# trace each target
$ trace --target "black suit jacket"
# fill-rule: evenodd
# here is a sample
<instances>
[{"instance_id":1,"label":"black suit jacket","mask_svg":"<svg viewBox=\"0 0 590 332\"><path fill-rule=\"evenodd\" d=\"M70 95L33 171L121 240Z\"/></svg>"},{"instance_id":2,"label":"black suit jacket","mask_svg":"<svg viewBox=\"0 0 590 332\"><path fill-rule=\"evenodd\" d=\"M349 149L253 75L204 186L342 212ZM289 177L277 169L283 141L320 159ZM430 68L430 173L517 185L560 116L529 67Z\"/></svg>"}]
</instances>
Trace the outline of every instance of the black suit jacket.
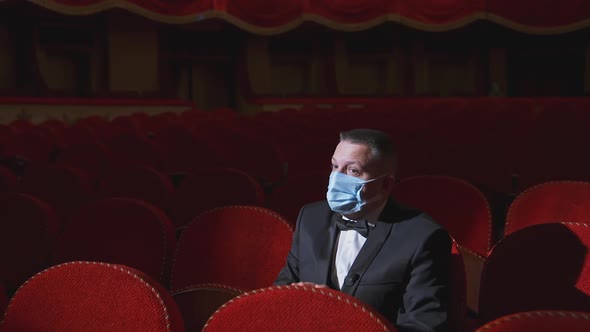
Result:
<instances>
[{"instance_id":1,"label":"black suit jacket","mask_svg":"<svg viewBox=\"0 0 590 332\"><path fill-rule=\"evenodd\" d=\"M448 233L428 216L417 210L405 208L389 200L352 266L341 291L357 298L375 308L402 331L448 331L449 291L449 282L451 258L451 239ZM300 212L292 244L285 267L281 270L274 284L283 285L302 281L327 285L331 284L330 273L338 230L332 218L333 213L325 200L304 206Z\"/></svg>"}]
</instances>

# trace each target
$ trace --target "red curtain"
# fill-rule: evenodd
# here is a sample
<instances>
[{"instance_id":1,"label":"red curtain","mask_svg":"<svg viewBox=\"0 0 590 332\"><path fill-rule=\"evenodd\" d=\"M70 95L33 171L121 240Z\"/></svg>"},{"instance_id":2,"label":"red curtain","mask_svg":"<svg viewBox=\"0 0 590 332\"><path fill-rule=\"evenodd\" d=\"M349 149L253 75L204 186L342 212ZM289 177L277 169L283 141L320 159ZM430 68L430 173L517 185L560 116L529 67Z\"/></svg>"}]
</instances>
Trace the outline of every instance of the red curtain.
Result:
<instances>
[{"instance_id":1,"label":"red curtain","mask_svg":"<svg viewBox=\"0 0 590 332\"><path fill-rule=\"evenodd\" d=\"M506 26L519 29L513 25L520 25L524 27L520 30L546 30L549 32L558 32L561 30L572 30L579 29L590 26L590 1L586 0L530 0L524 1L502 0L487 0L486 9L489 14L491 20Z\"/></svg>"},{"instance_id":2,"label":"red curtain","mask_svg":"<svg viewBox=\"0 0 590 332\"><path fill-rule=\"evenodd\" d=\"M317 15L318 20L328 20L332 25L345 24L362 24L379 18L387 14L395 14L395 7L391 5L397 1L385 0L309 0L310 6L307 13Z\"/></svg>"},{"instance_id":3,"label":"red curtain","mask_svg":"<svg viewBox=\"0 0 590 332\"><path fill-rule=\"evenodd\" d=\"M86 15L114 8L122 8L158 21L170 23L188 23L214 17L221 18L251 32L268 34L284 32L305 21L313 21L340 30L361 30L383 22L396 22L421 30L449 30L479 20L488 20L521 32L546 34L566 32L590 26L590 0L522 0L518 1L506 0L87 0L30 0L39 5L60 12L73 15Z\"/></svg>"},{"instance_id":4,"label":"red curtain","mask_svg":"<svg viewBox=\"0 0 590 332\"><path fill-rule=\"evenodd\" d=\"M218 8L224 10L230 17L234 17L254 26L266 28L271 27L278 27L300 19L303 13L303 1L299 0L224 0L216 2L223 3L223 8Z\"/></svg>"}]
</instances>

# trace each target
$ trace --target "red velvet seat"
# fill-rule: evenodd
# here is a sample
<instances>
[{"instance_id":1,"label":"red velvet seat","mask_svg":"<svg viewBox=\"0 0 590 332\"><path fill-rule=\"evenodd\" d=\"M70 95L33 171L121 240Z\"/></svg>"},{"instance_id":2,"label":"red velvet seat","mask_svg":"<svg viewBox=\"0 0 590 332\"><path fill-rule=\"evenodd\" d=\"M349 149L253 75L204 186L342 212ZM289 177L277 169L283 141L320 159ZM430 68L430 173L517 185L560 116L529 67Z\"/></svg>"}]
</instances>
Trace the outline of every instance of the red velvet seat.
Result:
<instances>
[{"instance_id":1,"label":"red velvet seat","mask_svg":"<svg viewBox=\"0 0 590 332\"><path fill-rule=\"evenodd\" d=\"M458 244L484 257L486 256L491 244L491 213L489 205L485 197L477 188L465 181L456 178L444 176L417 176L402 180L394 186L392 195L399 203L422 210L431 216L449 231Z\"/></svg>"},{"instance_id":2,"label":"red velvet seat","mask_svg":"<svg viewBox=\"0 0 590 332\"><path fill-rule=\"evenodd\" d=\"M10 303L3 321L0 326L0 331L114 331L128 332L133 331L157 332L164 331L184 331L183 321L179 310L172 298L163 287L142 272L120 265L91 262L72 262L50 268L29 279L17 292Z\"/></svg>"},{"instance_id":3,"label":"red velvet seat","mask_svg":"<svg viewBox=\"0 0 590 332\"><path fill-rule=\"evenodd\" d=\"M209 141L213 138L205 139L196 137L193 133L182 125L179 124L174 126L160 128L155 134L154 139L165 151L164 170L169 173L191 172L195 169L202 168L204 164L208 167L218 167L222 165L220 157L215 149L211 147Z\"/></svg>"},{"instance_id":4,"label":"red velvet seat","mask_svg":"<svg viewBox=\"0 0 590 332\"><path fill-rule=\"evenodd\" d=\"M85 172L92 183L97 185L97 182L110 168L112 164L112 157L108 148L101 143L95 142L85 142L87 143L72 144L64 148L59 154L57 160L57 164L62 165L66 165L77 168Z\"/></svg>"},{"instance_id":5,"label":"red velvet seat","mask_svg":"<svg viewBox=\"0 0 590 332\"><path fill-rule=\"evenodd\" d=\"M235 298L219 309L208 321L203 330L208 332L221 331L323 331L397 331L394 326L373 309L354 298L335 290L293 286L276 286L268 288L259 289Z\"/></svg>"},{"instance_id":6,"label":"red velvet seat","mask_svg":"<svg viewBox=\"0 0 590 332\"><path fill-rule=\"evenodd\" d=\"M166 281L170 258L174 249L175 241L174 230L170 221L162 211L144 202L127 198L112 198L94 202L83 208L69 220L56 246L53 259L55 263L79 260L100 261L117 264L123 264L139 270L162 282Z\"/></svg>"},{"instance_id":7,"label":"red velvet seat","mask_svg":"<svg viewBox=\"0 0 590 332\"><path fill-rule=\"evenodd\" d=\"M214 284L207 284L203 285L196 285L177 291L172 294L175 301L178 305L182 313L185 326L188 331L201 331L203 327L211 315L220 307L232 299L243 293L241 291L226 286Z\"/></svg>"},{"instance_id":8,"label":"red velvet seat","mask_svg":"<svg viewBox=\"0 0 590 332\"><path fill-rule=\"evenodd\" d=\"M303 205L317 201L326 199L326 195L330 171L326 169L327 171L311 173L297 173L289 175L284 183L274 188L268 200L267 206L271 209L286 217L291 224L295 226L299 212Z\"/></svg>"},{"instance_id":9,"label":"red velvet seat","mask_svg":"<svg viewBox=\"0 0 590 332\"><path fill-rule=\"evenodd\" d=\"M142 119L142 123L144 127L151 133L156 133L165 128L177 125L182 123L182 120L180 114L176 112L165 112L163 113L159 113L148 117L144 119Z\"/></svg>"},{"instance_id":10,"label":"red velvet seat","mask_svg":"<svg viewBox=\"0 0 590 332\"><path fill-rule=\"evenodd\" d=\"M110 123L110 126L116 135L130 134L135 135L142 137L147 136L147 130L145 130L142 124L142 119L149 116L144 113L135 113L132 115L124 115L115 117Z\"/></svg>"},{"instance_id":11,"label":"red velvet seat","mask_svg":"<svg viewBox=\"0 0 590 332\"><path fill-rule=\"evenodd\" d=\"M91 133L92 138L97 139L103 140L111 138L113 134L113 130L111 128L111 122L104 117L94 115L96 116L90 116L79 119L74 125L68 128L72 129L76 128L85 130L75 131L82 134L85 133ZM86 138L85 134L77 137L80 138ZM79 141L74 140L70 142L74 143ZM76 136L71 137L76 139Z\"/></svg>"},{"instance_id":12,"label":"red velvet seat","mask_svg":"<svg viewBox=\"0 0 590 332\"><path fill-rule=\"evenodd\" d=\"M111 171L101 182L99 189L99 195L102 197L125 197L139 199L151 204L159 208L164 211L168 210L174 190L173 185L168 177L157 170L147 166L139 166L139 165Z\"/></svg>"},{"instance_id":13,"label":"red velvet seat","mask_svg":"<svg viewBox=\"0 0 590 332\"><path fill-rule=\"evenodd\" d=\"M0 196L0 240L0 279L9 291L13 291L28 278L49 265L49 256L58 232L59 220L53 209L47 204L36 198L28 195L15 193L5 193Z\"/></svg>"},{"instance_id":14,"label":"red velvet seat","mask_svg":"<svg viewBox=\"0 0 590 332\"><path fill-rule=\"evenodd\" d=\"M590 313L584 312L562 311L530 311L510 315L499 318L479 328L476 332L520 332L524 331L547 332L561 331L574 332L585 332L590 331Z\"/></svg>"},{"instance_id":15,"label":"red velvet seat","mask_svg":"<svg viewBox=\"0 0 590 332\"><path fill-rule=\"evenodd\" d=\"M256 178L262 183L274 184L281 180L285 173L285 161L280 149L272 140L264 140L254 133L234 128L226 129L201 131L200 136L206 135L211 146L216 149L216 155L221 156L221 161L224 166L241 170Z\"/></svg>"},{"instance_id":16,"label":"red velvet seat","mask_svg":"<svg viewBox=\"0 0 590 332\"><path fill-rule=\"evenodd\" d=\"M73 125L68 127L64 129L62 133L66 147L72 145L81 145L89 143L94 143L103 139L104 139L101 132L99 128L96 128L86 122L82 120Z\"/></svg>"},{"instance_id":17,"label":"red velvet seat","mask_svg":"<svg viewBox=\"0 0 590 332\"><path fill-rule=\"evenodd\" d=\"M218 207L232 205L249 205L262 206L264 203L264 191L258 182L253 178L244 172L232 169L219 168L219 169L195 170L194 174L183 181L173 197L171 209L171 217L176 227L181 227L185 226L201 213L207 210Z\"/></svg>"},{"instance_id":18,"label":"red velvet seat","mask_svg":"<svg viewBox=\"0 0 590 332\"><path fill-rule=\"evenodd\" d=\"M196 284L216 283L243 290L249 290L272 285L284 263L290 249L293 232L287 221L272 211L263 208L250 206L230 206L207 211L196 218L184 231L176 249L171 278L171 289L175 291Z\"/></svg>"},{"instance_id":19,"label":"red velvet seat","mask_svg":"<svg viewBox=\"0 0 590 332\"><path fill-rule=\"evenodd\" d=\"M47 164L50 160L51 153L56 149L56 142L54 142L55 137L50 137L48 134L36 129L36 126L18 133L13 136L13 148L17 157L30 161L42 164Z\"/></svg>"},{"instance_id":20,"label":"red velvet seat","mask_svg":"<svg viewBox=\"0 0 590 332\"><path fill-rule=\"evenodd\" d=\"M539 310L557 310L590 311L590 258L587 254L590 244L590 225L575 223L553 223L530 226L510 234L496 244L484 264L482 273L479 303L479 315L483 323L488 322L503 316L524 311Z\"/></svg>"},{"instance_id":21,"label":"red velvet seat","mask_svg":"<svg viewBox=\"0 0 590 332\"><path fill-rule=\"evenodd\" d=\"M528 226L559 221L568 222L573 222L590 223L590 183L586 182L566 181L557 181L541 184L533 187L520 194L511 204L507 215L504 233L506 235Z\"/></svg>"},{"instance_id":22,"label":"red velvet seat","mask_svg":"<svg viewBox=\"0 0 590 332\"><path fill-rule=\"evenodd\" d=\"M587 154L580 152L580 145L584 144L588 129L585 120L585 111L576 110L574 103L560 98L543 100L536 105L533 121L526 126L529 132L528 146L516 156L518 167L520 189L523 190L535 185L550 181L563 180L577 180L590 181L590 175L588 171L590 167L590 159Z\"/></svg>"},{"instance_id":23,"label":"red velvet seat","mask_svg":"<svg viewBox=\"0 0 590 332\"><path fill-rule=\"evenodd\" d=\"M107 146L111 152L115 166L118 167L140 165L144 165L160 169L163 164L163 151L153 142L135 134L128 133L124 133L115 137L107 142Z\"/></svg>"},{"instance_id":24,"label":"red velvet seat","mask_svg":"<svg viewBox=\"0 0 590 332\"><path fill-rule=\"evenodd\" d=\"M59 166L53 166L35 167L26 170L26 173L21 182L18 189L21 192L27 193L39 198L51 205L64 221L69 215L69 214L84 205L91 197L94 188L85 173L78 169L68 166L63 165Z\"/></svg>"}]
</instances>

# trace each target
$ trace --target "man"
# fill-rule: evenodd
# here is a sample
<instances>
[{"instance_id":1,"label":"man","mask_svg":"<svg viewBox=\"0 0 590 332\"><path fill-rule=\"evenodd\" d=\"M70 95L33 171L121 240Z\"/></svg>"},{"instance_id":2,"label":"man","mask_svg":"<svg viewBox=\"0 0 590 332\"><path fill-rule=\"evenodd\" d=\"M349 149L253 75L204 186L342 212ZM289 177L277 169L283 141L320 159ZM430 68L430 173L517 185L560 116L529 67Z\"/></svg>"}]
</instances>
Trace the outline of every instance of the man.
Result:
<instances>
[{"instance_id":1,"label":"man","mask_svg":"<svg viewBox=\"0 0 590 332\"><path fill-rule=\"evenodd\" d=\"M392 143L388 135L379 131L367 129L358 129L340 133L340 139L332 158L332 167L326 200L304 206L300 212L290 252L285 266L280 272L275 285L306 284L336 289L353 296L374 307L402 331L448 331L449 281L451 258L451 240L449 234L428 216L419 211L402 207L391 200L390 195L393 186L396 157Z\"/></svg>"}]
</instances>

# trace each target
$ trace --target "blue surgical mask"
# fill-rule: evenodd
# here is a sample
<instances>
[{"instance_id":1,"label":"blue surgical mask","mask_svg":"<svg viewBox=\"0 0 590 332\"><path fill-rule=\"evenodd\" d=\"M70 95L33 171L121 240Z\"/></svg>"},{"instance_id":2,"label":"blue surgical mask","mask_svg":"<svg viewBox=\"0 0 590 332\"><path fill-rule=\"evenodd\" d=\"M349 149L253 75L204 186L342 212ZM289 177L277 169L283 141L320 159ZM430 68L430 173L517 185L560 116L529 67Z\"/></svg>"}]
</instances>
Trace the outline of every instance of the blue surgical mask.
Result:
<instances>
[{"instance_id":1,"label":"blue surgical mask","mask_svg":"<svg viewBox=\"0 0 590 332\"><path fill-rule=\"evenodd\" d=\"M361 192L365 185L378 179L364 180L338 172L332 172L330 176L327 194L327 200L330 207L333 211L345 215L347 215L358 212L368 203L361 197Z\"/></svg>"}]
</instances>

